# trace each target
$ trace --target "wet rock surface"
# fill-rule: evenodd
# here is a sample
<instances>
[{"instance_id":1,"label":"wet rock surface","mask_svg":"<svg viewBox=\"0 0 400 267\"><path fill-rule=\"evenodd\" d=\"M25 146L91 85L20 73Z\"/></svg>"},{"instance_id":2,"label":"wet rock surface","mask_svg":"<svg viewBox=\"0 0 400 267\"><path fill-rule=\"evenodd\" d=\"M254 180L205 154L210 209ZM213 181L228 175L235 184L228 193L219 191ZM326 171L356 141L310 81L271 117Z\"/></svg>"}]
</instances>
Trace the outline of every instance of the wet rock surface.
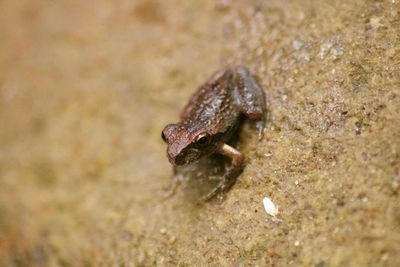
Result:
<instances>
[{"instance_id":1,"label":"wet rock surface","mask_svg":"<svg viewBox=\"0 0 400 267\"><path fill-rule=\"evenodd\" d=\"M400 240L400 19L400 1L166 1L6 1L0 1L0 122L0 266L191 266L195 265L354 266L399 266ZM184 170L184 184L172 199L162 199L163 190L173 175L159 134L164 125L178 120L179 113L191 95L216 69L233 64L245 64L266 88L269 116L268 129L262 141L258 141L255 126L247 122L242 127L236 145L246 156L246 168L232 189L223 197L199 206L197 199L213 184L224 162L205 160ZM262 199L267 195L280 210L274 218L265 212Z\"/></svg>"}]
</instances>

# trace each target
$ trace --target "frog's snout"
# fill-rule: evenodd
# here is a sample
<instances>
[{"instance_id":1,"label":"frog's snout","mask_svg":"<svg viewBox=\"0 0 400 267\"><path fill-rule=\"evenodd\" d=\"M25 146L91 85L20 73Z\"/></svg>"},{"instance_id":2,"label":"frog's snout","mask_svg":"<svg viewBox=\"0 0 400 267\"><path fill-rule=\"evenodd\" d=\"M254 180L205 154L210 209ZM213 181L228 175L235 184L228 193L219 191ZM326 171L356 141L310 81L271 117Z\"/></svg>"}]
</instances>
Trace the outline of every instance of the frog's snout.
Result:
<instances>
[{"instance_id":1,"label":"frog's snout","mask_svg":"<svg viewBox=\"0 0 400 267\"><path fill-rule=\"evenodd\" d=\"M182 155L176 155L168 153L168 158L170 163L177 166L181 166L186 164L186 160L184 156Z\"/></svg>"},{"instance_id":2,"label":"frog's snout","mask_svg":"<svg viewBox=\"0 0 400 267\"><path fill-rule=\"evenodd\" d=\"M180 151L177 151L174 149L169 148L167 152L169 162L174 165L180 166L185 164L185 160Z\"/></svg>"}]
</instances>

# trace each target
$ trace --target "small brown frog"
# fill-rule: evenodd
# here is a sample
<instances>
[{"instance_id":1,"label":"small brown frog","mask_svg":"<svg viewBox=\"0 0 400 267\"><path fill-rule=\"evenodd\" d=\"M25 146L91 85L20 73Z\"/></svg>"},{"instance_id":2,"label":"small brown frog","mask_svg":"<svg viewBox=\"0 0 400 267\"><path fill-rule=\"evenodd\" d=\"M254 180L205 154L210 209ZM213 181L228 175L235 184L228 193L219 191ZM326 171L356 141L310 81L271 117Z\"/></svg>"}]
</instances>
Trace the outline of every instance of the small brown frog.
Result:
<instances>
[{"instance_id":1,"label":"small brown frog","mask_svg":"<svg viewBox=\"0 0 400 267\"><path fill-rule=\"evenodd\" d=\"M266 117L266 105L264 92L245 67L238 66L233 68L228 68L215 73L193 96L181 114L181 122L167 125L162 132L162 139L168 144L167 155L170 162L175 166L179 166L189 164L214 153L219 153L231 158L231 163L215 188L205 196L203 200L209 200L219 193L227 191L235 182L237 177L244 168L244 157L239 151L227 144L237 129L243 115L249 119L261 121L259 138L261 138L265 127ZM175 175L172 181L168 195L173 195L180 179L176 174L176 167L174 167Z\"/></svg>"}]
</instances>

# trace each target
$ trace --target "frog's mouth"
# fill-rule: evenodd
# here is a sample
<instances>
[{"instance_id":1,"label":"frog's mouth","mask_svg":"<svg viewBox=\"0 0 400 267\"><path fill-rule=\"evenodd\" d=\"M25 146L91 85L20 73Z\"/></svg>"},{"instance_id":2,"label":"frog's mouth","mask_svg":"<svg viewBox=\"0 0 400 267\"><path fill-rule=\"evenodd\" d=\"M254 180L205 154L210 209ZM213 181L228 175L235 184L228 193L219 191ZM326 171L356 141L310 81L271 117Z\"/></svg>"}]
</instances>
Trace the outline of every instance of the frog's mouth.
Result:
<instances>
[{"instance_id":1,"label":"frog's mouth","mask_svg":"<svg viewBox=\"0 0 400 267\"><path fill-rule=\"evenodd\" d=\"M180 166L189 164L195 161L199 158L199 153L201 152L197 149L193 148L187 148L189 149L185 149L175 157L173 158L169 157L170 161L173 165Z\"/></svg>"},{"instance_id":2,"label":"frog's mouth","mask_svg":"<svg viewBox=\"0 0 400 267\"><path fill-rule=\"evenodd\" d=\"M172 163L173 164L177 166L180 166L188 164L188 163L185 159L181 157L177 157L176 159L175 157L175 161L174 159Z\"/></svg>"}]
</instances>

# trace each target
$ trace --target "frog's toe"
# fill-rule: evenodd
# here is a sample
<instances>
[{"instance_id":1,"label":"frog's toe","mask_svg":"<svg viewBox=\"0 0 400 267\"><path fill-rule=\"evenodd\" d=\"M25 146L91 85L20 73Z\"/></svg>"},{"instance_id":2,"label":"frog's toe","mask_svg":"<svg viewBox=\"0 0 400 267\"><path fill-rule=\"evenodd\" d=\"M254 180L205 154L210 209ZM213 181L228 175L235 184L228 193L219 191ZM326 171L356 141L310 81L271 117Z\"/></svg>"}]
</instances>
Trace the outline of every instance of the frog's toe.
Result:
<instances>
[{"instance_id":1,"label":"frog's toe","mask_svg":"<svg viewBox=\"0 0 400 267\"><path fill-rule=\"evenodd\" d=\"M215 188L207 194L206 195L202 197L202 201L207 202L214 198L217 194L221 192L221 189L218 187Z\"/></svg>"}]
</instances>

